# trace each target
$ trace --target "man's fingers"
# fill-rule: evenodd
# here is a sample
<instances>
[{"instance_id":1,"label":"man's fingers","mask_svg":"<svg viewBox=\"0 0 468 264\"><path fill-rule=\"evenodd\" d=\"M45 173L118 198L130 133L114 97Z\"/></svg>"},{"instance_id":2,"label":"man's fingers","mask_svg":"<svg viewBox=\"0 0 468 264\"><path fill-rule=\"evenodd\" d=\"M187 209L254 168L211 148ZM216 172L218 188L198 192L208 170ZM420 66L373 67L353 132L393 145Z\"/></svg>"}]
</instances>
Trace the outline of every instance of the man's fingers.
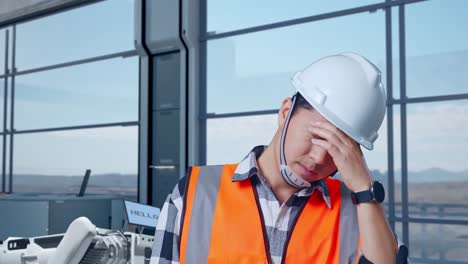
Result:
<instances>
[{"instance_id":1,"label":"man's fingers","mask_svg":"<svg viewBox=\"0 0 468 264\"><path fill-rule=\"evenodd\" d=\"M341 153L341 152L336 146L325 140L314 138L310 141L314 144L318 145L327 150L327 152L331 155L334 160L336 160L340 157Z\"/></svg>"},{"instance_id":2,"label":"man's fingers","mask_svg":"<svg viewBox=\"0 0 468 264\"><path fill-rule=\"evenodd\" d=\"M338 148L341 148L343 144L343 143L336 135L329 131L318 127L309 127L308 131L309 130L315 138L318 136L321 138L326 140L334 145Z\"/></svg>"},{"instance_id":3,"label":"man's fingers","mask_svg":"<svg viewBox=\"0 0 468 264\"><path fill-rule=\"evenodd\" d=\"M338 128L331 124L330 123L322 122L318 121L320 122L313 122L310 124L314 127L321 128L326 130L333 134L344 144L348 146L351 146L353 142L353 140Z\"/></svg>"}]
</instances>

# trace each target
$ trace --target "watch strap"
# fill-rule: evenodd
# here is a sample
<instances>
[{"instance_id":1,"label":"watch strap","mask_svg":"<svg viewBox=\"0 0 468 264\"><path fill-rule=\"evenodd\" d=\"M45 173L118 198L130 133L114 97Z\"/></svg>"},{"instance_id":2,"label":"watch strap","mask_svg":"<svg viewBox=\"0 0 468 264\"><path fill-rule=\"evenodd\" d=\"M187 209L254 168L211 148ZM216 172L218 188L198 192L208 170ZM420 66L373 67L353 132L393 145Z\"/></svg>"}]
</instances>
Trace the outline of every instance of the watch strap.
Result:
<instances>
[{"instance_id":1,"label":"watch strap","mask_svg":"<svg viewBox=\"0 0 468 264\"><path fill-rule=\"evenodd\" d=\"M367 202L375 200L370 190L366 190L359 192L350 194L352 195L352 200L354 204L364 203Z\"/></svg>"}]
</instances>

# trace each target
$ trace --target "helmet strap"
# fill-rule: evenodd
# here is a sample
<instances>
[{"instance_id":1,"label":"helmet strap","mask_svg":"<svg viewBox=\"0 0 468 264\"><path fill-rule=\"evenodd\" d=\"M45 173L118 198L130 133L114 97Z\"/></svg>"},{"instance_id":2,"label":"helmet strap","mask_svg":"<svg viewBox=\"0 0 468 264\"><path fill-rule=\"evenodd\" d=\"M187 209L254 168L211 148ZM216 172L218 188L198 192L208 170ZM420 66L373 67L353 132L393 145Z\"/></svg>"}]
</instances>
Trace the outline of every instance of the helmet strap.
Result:
<instances>
[{"instance_id":1,"label":"helmet strap","mask_svg":"<svg viewBox=\"0 0 468 264\"><path fill-rule=\"evenodd\" d=\"M292 97L292 104L285 121L282 132L280 142L280 171L283 178L285 182L289 185L293 187L298 188L310 187L312 184L303 179L292 171L287 165L286 161L284 147L285 149L285 142L287 130L289 123L291 117L295 107L297 98L297 94Z\"/></svg>"}]
</instances>

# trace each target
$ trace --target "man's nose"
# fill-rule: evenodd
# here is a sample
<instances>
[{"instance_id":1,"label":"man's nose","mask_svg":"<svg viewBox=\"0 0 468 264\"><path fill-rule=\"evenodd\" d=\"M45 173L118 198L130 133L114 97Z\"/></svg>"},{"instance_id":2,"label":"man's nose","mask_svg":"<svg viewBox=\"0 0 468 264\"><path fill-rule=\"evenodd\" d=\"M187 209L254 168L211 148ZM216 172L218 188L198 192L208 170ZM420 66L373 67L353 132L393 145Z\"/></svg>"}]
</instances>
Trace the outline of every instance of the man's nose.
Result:
<instances>
[{"instance_id":1,"label":"man's nose","mask_svg":"<svg viewBox=\"0 0 468 264\"><path fill-rule=\"evenodd\" d=\"M328 151L325 149L320 146L316 145L313 144L309 153L309 157L313 160L316 165L323 165L326 163Z\"/></svg>"}]
</instances>

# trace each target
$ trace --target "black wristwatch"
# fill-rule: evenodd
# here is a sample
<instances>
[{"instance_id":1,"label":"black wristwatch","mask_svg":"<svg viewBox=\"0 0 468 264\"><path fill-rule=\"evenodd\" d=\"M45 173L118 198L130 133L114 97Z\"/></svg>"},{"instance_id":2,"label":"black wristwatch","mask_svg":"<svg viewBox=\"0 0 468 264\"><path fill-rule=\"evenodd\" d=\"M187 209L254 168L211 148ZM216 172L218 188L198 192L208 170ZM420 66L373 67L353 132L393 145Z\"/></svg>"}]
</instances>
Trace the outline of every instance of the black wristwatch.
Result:
<instances>
[{"instance_id":1,"label":"black wristwatch","mask_svg":"<svg viewBox=\"0 0 468 264\"><path fill-rule=\"evenodd\" d=\"M385 191L383 185L378 181L373 181L371 186L369 190L359 192L355 193L351 192L351 197L353 204L356 204L369 202L374 201L380 203L384 202L385 196Z\"/></svg>"}]
</instances>

